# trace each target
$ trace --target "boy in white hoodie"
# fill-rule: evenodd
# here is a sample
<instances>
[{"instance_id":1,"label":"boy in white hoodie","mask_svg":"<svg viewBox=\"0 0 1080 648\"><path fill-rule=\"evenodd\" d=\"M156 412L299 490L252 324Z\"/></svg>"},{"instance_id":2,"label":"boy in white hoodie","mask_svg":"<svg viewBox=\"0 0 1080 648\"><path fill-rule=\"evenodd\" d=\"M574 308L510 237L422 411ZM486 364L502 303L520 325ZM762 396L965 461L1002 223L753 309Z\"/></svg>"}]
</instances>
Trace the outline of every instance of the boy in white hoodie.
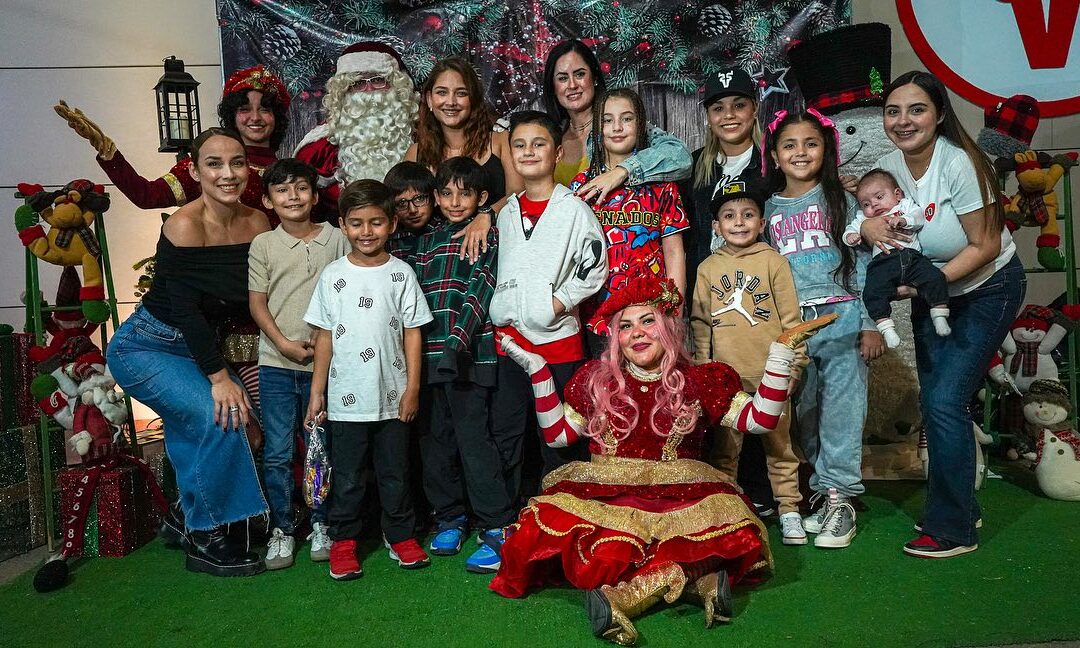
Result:
<instances>
[{"instance_id":1,"label":"boy in white hoodie","mask_svg":"<svg viewBox=\"0 0 1080 648\"><path fill-rule=\"evenodd\" d=\"M601 227L591 208L564 186L554 183L553 172L561 153L561 129L547 114L536 111L521 111L511 116L509 134L515 170L524 178L525 192L511 196L496 218L500 239L495 293L488 309L498 337L509 335L526 350L541 355L549 363L559 393L586 357L577 306L604 286L606 279L606 246ZM512 502L519 500L525 432L534 415L530 377L496 345L499 356L497 382L491 405L492 434L500 451ZM583 444L558 451L540 441L544 474L572 459L587 459Z\"/></svg>"}]
</instances>

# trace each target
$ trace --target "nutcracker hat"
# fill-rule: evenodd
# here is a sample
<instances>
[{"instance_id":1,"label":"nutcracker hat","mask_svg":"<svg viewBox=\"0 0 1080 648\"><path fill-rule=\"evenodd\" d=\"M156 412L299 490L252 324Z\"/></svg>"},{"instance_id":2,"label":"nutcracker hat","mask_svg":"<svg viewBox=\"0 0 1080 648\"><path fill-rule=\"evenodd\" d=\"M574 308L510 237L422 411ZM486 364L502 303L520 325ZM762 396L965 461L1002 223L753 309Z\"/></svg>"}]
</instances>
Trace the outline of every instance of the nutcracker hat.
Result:
<instances>
[{"instance_id":1,"label":"nutcracker hat","mask_svg":"<svg viewBox=\"0 0 1080 648\"><path fill-rule=\"evenodd\" d=\"M1072 407L1069 391L1067 387L1057 380L1040 379L1034 381L1029 387L1023 398L1024 405L1035 402L1045 402L1057 405L1070 412Z\"/></svg>"},{"instance_id":2,"label":"nutcracker hat","mask_svg":"<svg viewBox=\"0 0 1080 648\"><path fill-rule=\"evenodd\" d=\"M888 25L880 23L866 23L843 27L820 34L797 44L788 51L790 62L807 105L826 115L830 115L849 109L866 106L883 105L882 93L891 76L891 31Z\"/></svg>"},{"instance_id":3,"label":"nutcracker hat","mask_svg":"<svg viewBox=\"0 0 1080 648\"><path fill-rule=\"evenodd\" d=\"M1039 124L1040 112L1038 101L1029 95L1014 95L1006 100L995 105L986 107L984 111L984 124L985 128L1013 141L1020 150L1030 148L1034 134Z\"/></svg>"},{"instance_id":4,"label":"nutcracker hat","mask_svg":"<svg viewBox=\"0 0 1080 648\"><path fill-rule=\"evenodd\" d=\"M348 46L338 58L335 74L364 72L388 75L396 69L410 74L399 52L393 47L387 43L375 41L363 41Z\"/></svg>"},{"instance_id":5,"label":"nutcracker hat","mask_svg":"<svg viewBox=\"0 0 1080 648\"><path fill-rule=\"evenodd\" d=\"M604 321L608 320L617 313L630 306L643 305L655 306L663 315L674 316L682 302L682 297L673 280L663 279L650 273L646 275L631 279L625 286L614 293L599 307L596 314Z\"/></svg>"},{"instance_id":6,"label":"nutcracker hat","mask_svg":"<svg viewBox=\"0 0 1080 648\"><path fill-rule=\"evenodd\" d=\"M289 108L291 97L282 81L261 64L237 71L230 75L225 84L222 95L224 97L235 92L252 90L259 91L274 97L280 102L285 110Z\"/></svg>"}]
</instances>

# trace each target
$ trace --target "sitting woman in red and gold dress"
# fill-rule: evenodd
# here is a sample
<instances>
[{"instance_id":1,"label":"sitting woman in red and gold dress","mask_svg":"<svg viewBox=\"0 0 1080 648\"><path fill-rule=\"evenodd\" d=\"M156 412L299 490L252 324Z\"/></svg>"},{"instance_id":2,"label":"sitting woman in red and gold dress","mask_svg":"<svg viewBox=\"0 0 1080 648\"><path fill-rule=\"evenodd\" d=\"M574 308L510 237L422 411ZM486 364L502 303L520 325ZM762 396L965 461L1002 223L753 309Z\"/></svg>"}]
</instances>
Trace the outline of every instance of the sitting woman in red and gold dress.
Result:
<instances>
[{"instance_id":1,"label":"sitting woman in red and gold dress","mask_svg":"<svg viewBox=\"0 0 1080 648\"><path fill-rule=\"evenodd\" d=\"M717 362L694 366L684 349L684 326L677 312L682 300L672 281L650 276L634 280L600 307L613 335L603 356L584 365L565 387L566 405L560 402L549 370L540 356L522 350L508 336L501 339L504 350L532 375L538 421L548 445L562 447L584 439L589 442L593 460L568 464L546 475L542 494L532 499L507 531L500 570L490 586L496 593L516 599L531 589L564 578L577 588L587 590L586 605L594 634L630 646L639 635L630 620L662 599L670 603L685 595L704 603L706 627L732 617L731 584L765 577L772 565L766 530L738 488L701 459L706 427L720 424L751 433L765 433L776 426L787 398L788 378L795 348L832 319L813 320L789 331L771 345L765 374L755 396L742 392L740 378L730 366Z\"/></svg>"}]
</instances>

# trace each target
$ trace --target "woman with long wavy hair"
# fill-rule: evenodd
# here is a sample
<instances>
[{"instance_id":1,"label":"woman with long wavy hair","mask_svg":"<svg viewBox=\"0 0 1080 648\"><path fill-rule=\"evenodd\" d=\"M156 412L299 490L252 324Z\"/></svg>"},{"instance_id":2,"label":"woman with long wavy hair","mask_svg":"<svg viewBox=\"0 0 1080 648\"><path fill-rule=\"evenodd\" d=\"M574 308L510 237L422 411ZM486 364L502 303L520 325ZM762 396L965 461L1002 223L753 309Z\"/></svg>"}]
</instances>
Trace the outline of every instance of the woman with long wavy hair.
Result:
<instances>
[{"instance_id":1,"label":"woman with long wavy hair","mask_svg":"<svg viewBox=\"0 0 1080 648\"><path fill-rule=\"evenodd\" d=\"M444 160L459 156L470 157L484 168L488 205L495 212L506 202L506 195L523 190L523 181L513 167L507 132L493 132L495 118L485 100L479 79L475 71L467 61L456 57L440 61L431 71L421 89L421 103L416 132L416 141L406 153L405 160L422 163L434 172Z\"/></svg>"},{"instance_id":2,"label":"woman with long wavy hair","mask_svg":"<svg viewBox=\"0 0 1080 648\"><path fill-rule=\"evenodd\" d=\"M592 461L568 463L545 476L543 493L533 498L507 531L500 570L489 587L503 596L517 598L561 575L576 588L587 590L586 605L594 634L627 646L639 636L631 620L662 599L672 603L685 593L705 605L706 626L730 620L732 609L730 585L766 575L772 563L765 528L737 487L701 459L705 430L718 423L746 433L763 433L775 427L783 410L795 348L831 319L813 320L786 332L771 345L764 376L755 396L741 391L741 379L730 366L717 362L693 366L684 348L685 328L677 312L682 300L674 283L648 274L631 282L602 305L599 312L613 332L606 352L582 367L565 387L565 405L559 401L550 370L540 356L524 351L506 336L500 341L505 351L531 374L539 426L548 445L559 448L580 441L588 442Z\"/></svg>"}]
</instances>

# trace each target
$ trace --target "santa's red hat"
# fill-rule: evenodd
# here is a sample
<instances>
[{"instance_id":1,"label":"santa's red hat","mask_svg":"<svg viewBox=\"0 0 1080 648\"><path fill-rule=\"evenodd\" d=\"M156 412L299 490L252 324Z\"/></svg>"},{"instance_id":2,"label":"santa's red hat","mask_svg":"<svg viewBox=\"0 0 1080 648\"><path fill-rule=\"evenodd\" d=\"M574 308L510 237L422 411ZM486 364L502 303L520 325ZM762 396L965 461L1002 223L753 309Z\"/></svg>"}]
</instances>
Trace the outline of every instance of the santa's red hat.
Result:
<instances>
[{"instance_id":1,"label":"santa's red hat","mask_svg":"<svg viewBox=\"0 0 1080 648\"><path fill-rule=\"evenodd\" d=\"M396 70L400 70L408 74L408 70L400 54L391 46L385 43L376 41L364 41L348 46L338 58L335 74L364 72L387 75Z\"/></svg>"},{"instance_id":2,"label":"santa's red hat","mask_svg":"<svg viewBox=\"0 0 1080 648\"><path fill-rule=\"evenodd\" d=\"M682 302L682 297L673 280L663 279L655 275L649 274L631 280L623 287L609 297L599 308L595 314L605 322L625 308L637 305L647 305L656 307L663 315L674 316Z\"/></svg>"},{"instance_id":3,"label":"santa's red hat","mask_svg":"<svg viewBox=\"0 0 1080 648\"><path fill-rule=\"evenodd\" d=\"M237 71L230 75L224 86L222 96L224 97L235 92L252 90L259 91L274 97L280 102L285 110L289 108L291 98L283 82L261 64Z\"/></svg>"}]
</instances>

